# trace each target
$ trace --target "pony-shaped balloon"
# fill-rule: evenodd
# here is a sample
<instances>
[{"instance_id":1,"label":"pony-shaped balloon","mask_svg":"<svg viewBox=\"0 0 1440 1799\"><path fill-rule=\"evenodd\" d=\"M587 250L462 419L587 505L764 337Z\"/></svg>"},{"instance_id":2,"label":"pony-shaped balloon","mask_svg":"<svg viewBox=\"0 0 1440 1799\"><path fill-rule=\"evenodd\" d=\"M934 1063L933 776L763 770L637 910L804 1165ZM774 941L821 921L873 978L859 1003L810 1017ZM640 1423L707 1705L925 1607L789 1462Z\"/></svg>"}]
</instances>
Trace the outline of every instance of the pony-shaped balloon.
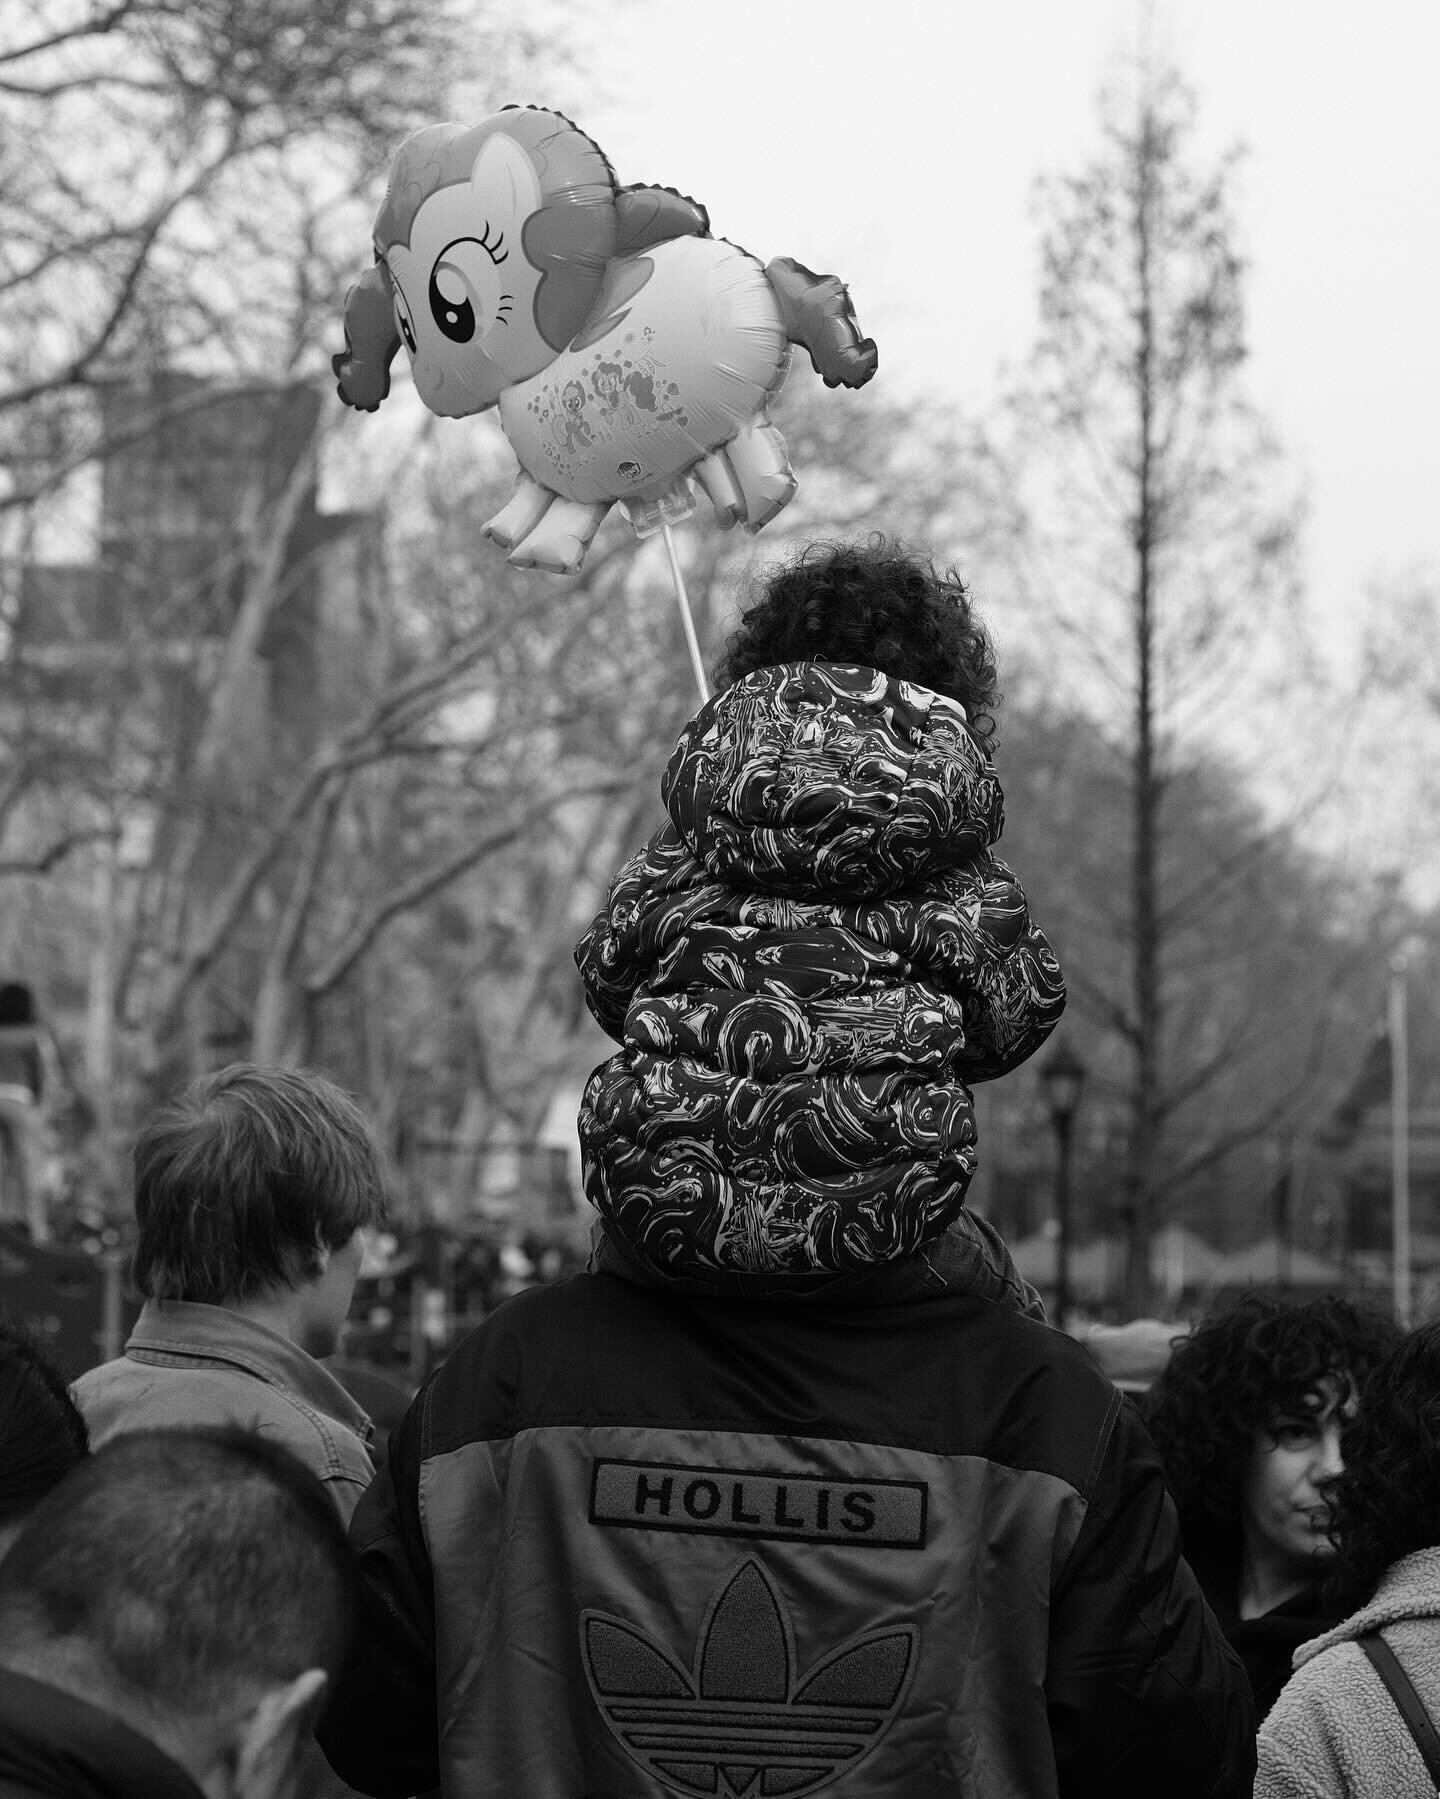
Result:
<instances>
[{"instance_id":1,"label":"pony-shaped balloon","mask_svg":"<svg viewBox=\"0 0 1440 1799\"><path fill-rule=\"evenodd\" d=\"M691 509L692 478L708 496L721 523L759 530L787 504L796 486L784 443L767 410L782 386L792 344L803 344L826 385L860 387L875 372L876 346L860 335L844 284L783 257L766 266L725 240L712 239L705 208L667 188L619 188L599 146L561 115L537 108L509 108L476 126L427 126L400 145L375 227L376 265L350 290L345 307L346 349L332 360L343 401L373 411L389 392L389 366L403 341L418 392L430 411L461 417L495 407L522 469L511 501L483 527L517 566L575 573L607 511L618 500L642 533Z\"/></svg>"}]
</instances>

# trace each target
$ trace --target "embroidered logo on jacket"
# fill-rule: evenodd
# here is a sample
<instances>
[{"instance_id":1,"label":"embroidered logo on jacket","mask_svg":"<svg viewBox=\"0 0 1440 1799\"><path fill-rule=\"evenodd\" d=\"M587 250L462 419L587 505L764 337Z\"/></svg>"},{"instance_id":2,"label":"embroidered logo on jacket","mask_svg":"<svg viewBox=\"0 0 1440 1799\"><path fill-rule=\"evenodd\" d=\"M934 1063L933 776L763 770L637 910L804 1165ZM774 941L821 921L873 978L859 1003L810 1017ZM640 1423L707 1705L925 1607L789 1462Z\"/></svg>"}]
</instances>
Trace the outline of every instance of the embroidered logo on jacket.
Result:
<instances>
[{"instance_id":1,"label":"embroidered logo on jacket","mask_svg":"<svg viewBox=\"0 0 1440 1799\"><path fill-rule=\"evenodd\" d=\"M923 1482L828 1479L751 1469L739 1470L600 1458L593 1465L590 1513L591 1523L700 1534L811 1541L862 1548L919 1549L925 1545L928 1489Z\"/></svg>"},{"instance_id":2,"label":"embroidered logo on jacket","mask_svg":"<svg viewBox=\"0 0 1440 1799\"><path fill-rule=\"evenodd\" d=\"M919 1632L911 1625L873 1630L845 1641L803 1673L798 1671L790 1612L763 1566L748 1557L713 1598L699 1632L693 1661L688 1667L669 1649L623 1618L588 1609L581 1617L581 1648L591 1691L611 1730L641 1769L676 1792L728 1799L794 1799L815 1791L854 1767L875 1748L894 1719L913 1673Z\"/></svg>"}]
</instances>

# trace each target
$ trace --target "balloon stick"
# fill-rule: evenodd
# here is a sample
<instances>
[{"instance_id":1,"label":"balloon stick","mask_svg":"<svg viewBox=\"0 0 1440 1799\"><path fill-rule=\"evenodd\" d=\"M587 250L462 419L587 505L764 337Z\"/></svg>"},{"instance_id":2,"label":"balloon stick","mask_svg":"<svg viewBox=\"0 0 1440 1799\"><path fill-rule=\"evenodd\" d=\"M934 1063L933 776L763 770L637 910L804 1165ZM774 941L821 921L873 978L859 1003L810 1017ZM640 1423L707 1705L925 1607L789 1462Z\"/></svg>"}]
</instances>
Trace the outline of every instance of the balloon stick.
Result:
<instances>
[{"instance_id":1,"label":"balloon stick","mask_svg":"<svg viewBox=\"0 0 1440 1799\"><path fill-rule=\"evenodd\" d=\"M661 530L669 560L671 572L693 670L702 704L709 700L710 692L704 669L678 556L670 526L667 521L662 523Z\"/></svg>"}]
</instances>

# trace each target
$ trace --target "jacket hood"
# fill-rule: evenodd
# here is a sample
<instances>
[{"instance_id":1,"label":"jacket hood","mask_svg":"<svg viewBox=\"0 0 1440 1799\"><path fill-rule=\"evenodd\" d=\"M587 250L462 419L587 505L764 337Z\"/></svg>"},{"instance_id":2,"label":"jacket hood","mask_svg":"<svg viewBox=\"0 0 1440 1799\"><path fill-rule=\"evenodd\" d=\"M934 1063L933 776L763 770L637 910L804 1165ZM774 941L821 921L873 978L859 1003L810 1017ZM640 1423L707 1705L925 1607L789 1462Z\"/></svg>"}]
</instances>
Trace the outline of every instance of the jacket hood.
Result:
<instances>
[{"instance_id":1,"label":"jacket hood","mask_svg":"<svg viewBox=\"0 0 1440 1799\"><path fill-rule=\"evenodd\" d=\"M711 699L684 728L663 777L662 794L676 832L711 877L737 888L858 898L893 893L974 857L999 839L1003 823L1003 794L990 761L968 728L964 708L955 700L875 670L843 664L795 663L758 669Z\"/></svg>"},{"instance_id":2,"label":"jacket hood","mask_svg":"<svg viewBox=\"0 0 1440 1799\"><path fill-rule=\"evenodd\" d=\"M1370 1601L1328 1632L1309 1641L1296 1651L1294 1664L1296 1668L1338 1643L1354 1640L1402 1620L1419 1617L1440 1617L1440 1547L1430 1547L1405 1556L1387 1569Z\"/></svg>"}]
</instances>

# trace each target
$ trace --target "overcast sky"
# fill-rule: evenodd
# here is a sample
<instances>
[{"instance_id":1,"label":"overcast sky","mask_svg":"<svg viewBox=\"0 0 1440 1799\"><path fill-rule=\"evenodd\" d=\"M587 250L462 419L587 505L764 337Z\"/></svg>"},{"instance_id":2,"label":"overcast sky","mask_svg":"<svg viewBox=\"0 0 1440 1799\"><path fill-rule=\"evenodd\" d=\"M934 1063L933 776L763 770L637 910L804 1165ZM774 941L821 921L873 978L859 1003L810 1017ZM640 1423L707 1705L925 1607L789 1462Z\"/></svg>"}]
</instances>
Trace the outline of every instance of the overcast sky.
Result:
<instances>
[{"instance_id":1,"label":"overcast sky","mask_svg":"<svg viewBox=\"0 0 1440 1799\"><path fill-rule=\"evenodd\" d=\"M576 71L516 100L561 105L607 152L620 180L672 184L707 203L714 228L765 258L784 253L847 280L864 328L880 345L880 382L977 406L995 392L1003 365L1023 357L1033 334L1037 233L1032 200L1037 176L1074 169L1097 144L1097 95L1145 30L1140 0L596 0L593 9L567 7ZM1199 91L1201 148L1247 147L1233 192L1242 248L1249 260L1250 391L1309 485L1309 585L1319 610L1343 629L1374 580L1440 561L1440 117L1433 93L1440 59L1440 2L1424 0L1153 0L1149 32Z\"/></svg>"}]
</instances>

